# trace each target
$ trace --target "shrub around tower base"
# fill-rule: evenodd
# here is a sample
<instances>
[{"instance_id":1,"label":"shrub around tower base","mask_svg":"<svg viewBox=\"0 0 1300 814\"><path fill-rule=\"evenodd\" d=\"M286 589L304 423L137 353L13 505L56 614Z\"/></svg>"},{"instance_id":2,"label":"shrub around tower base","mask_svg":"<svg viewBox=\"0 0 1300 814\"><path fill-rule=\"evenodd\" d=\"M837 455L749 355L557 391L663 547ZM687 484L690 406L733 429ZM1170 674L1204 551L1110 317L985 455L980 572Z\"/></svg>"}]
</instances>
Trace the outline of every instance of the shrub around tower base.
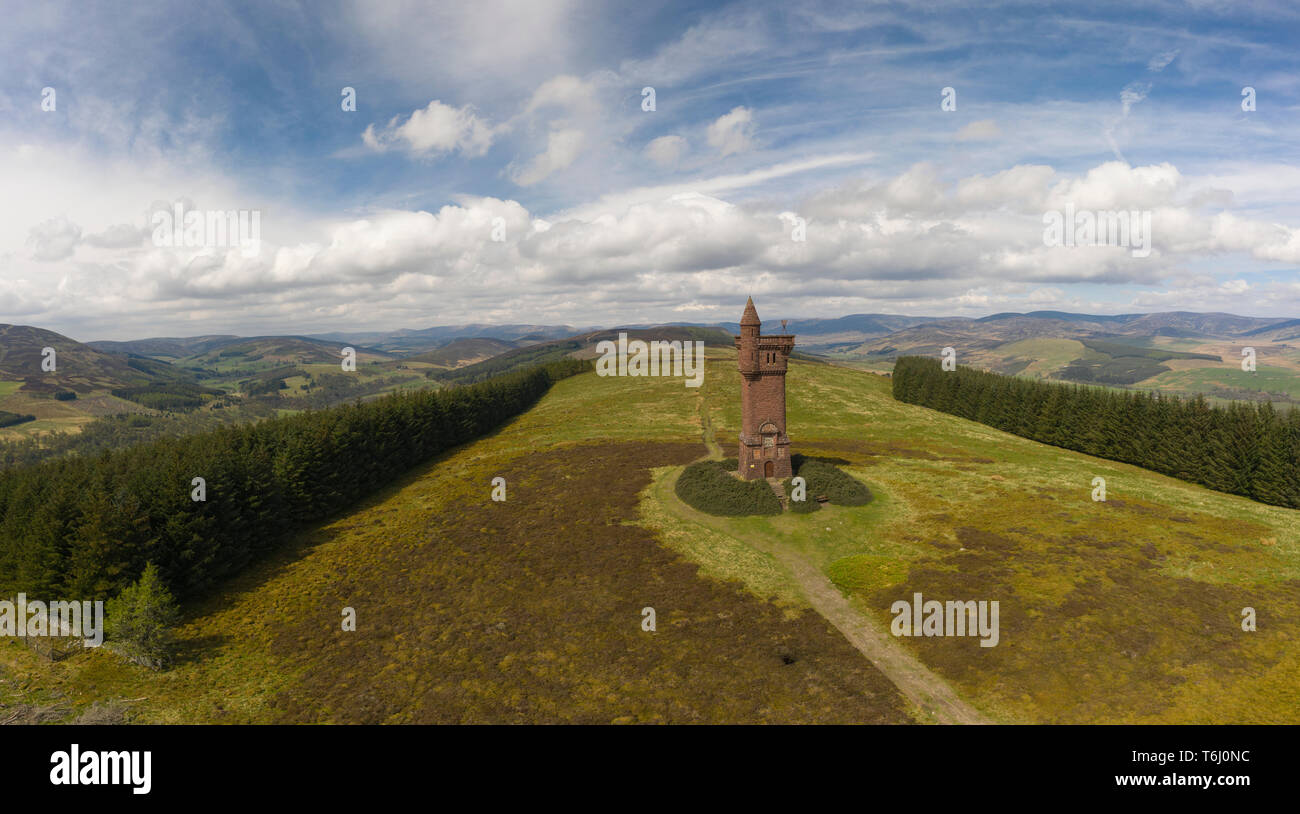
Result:
<instances>
[{"instance_id":1,"label":"shrub around tower base","mask_svg":"<svg viewBox=\"0 0 1300 814\"><path fill-rule=\"evenodd\" d=\"M736 476L737 459L701 461L688 465L679 477L675 489L678 498L699 511L718 516L775 515L782 512L781 503L766 480L745 481Z\"/></svg>"},{"instance_id":2,"label":"shrub around tower base","mask_svg":"<svg viewBox=\"0 0 1300 814\"><path fill-rule=\"evenodd\" d=\"M788 500L791 511L797 513L811 513L819 508L819 497L834 505L856 506L865 505L873 499L873 495L864 484L828 462L796 454L791 459L795 477L803 477L807 484L807 496L805 501ZM792 478L782 481L788 499L793 494Z\"/></svg>"}]
</instances>

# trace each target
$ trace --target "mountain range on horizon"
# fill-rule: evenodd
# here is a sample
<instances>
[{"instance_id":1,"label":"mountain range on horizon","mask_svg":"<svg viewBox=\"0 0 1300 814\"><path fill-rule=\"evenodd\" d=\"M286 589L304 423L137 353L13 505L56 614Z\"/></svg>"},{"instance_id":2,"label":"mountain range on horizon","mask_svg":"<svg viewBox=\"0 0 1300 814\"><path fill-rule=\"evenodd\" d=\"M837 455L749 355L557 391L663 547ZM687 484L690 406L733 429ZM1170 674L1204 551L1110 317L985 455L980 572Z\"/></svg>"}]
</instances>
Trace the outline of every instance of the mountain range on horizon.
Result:
<instances>
[{"instance_id":1,"label":"mountain range on horizon","mask_svg":"<svg viewBox=\"0 0 1300 814\"><path fill-rule=\"evenodd\" d=\"M622 330L639 339L698 340L713 348L730 350L739 323L634 324L583 328L522 322L501 324L476 323L376 332L243 336L224 334L82 342L40 327L0 324L0 420L33 417L9 430L9 436L77 429L101 416L182 411L205 420L234 420L237 407L245 418L282 410L312 409L401 389L477 381L487 375L565 358L593 358L601 341L615 339ZM1182 311L1104 315L1049 311L995 313L983 317L913 316L876 313L788 320L788 330L797 336L796 355L889 375L900 356L938 356L953 348L961 365L1000 373L1234 400L1300 404L1300 319ZM344 347L354 348L361 377L352 381L337 374ZM40 368L46 347L58 352L58 372L46 373ZM1258 375L1237 368L1247 347L1260 364ZM766 310L766 324L777 324L780 315Z\"/></svg>"},{"instance_id":2,"label":"mountain range on horizon","mask_svg":"<svg viewBox=\"0 0 1300 814\"><path fill-rule=\"evenodd\" d=\"M1212 334L1228 336L1255 335L1279 328L1300 327L1300 318L1246 316L1222 312L1171 311L1116 314L1091 314L1049 310L1025 312L1001 312L979 317L953 316L923 316L877 313L852 314L835 317L789 317L790 330L799 336L818 340L802 344L821 345L826 338L849 333L863 338L883 336L922 325L965 326L1015 324L1030 330L1066 329L1072 332L1090 332L1102 334L1168 336ZM220 346L231 341L284 337L315 341L344 342L397 354L427 350L463 338L486 338L521 343L540 342L606 330L675 327L715 328L738 334L739 322L678 321L661 323L596 324L584 326L520 323L468 323L379 331L269 334L261 335L209 334L181 337L149 337L126 340L88 340L84 344L109 352L183 356ZM774 314L764 320L776 322Z\"/></svg>"}]
</instances>

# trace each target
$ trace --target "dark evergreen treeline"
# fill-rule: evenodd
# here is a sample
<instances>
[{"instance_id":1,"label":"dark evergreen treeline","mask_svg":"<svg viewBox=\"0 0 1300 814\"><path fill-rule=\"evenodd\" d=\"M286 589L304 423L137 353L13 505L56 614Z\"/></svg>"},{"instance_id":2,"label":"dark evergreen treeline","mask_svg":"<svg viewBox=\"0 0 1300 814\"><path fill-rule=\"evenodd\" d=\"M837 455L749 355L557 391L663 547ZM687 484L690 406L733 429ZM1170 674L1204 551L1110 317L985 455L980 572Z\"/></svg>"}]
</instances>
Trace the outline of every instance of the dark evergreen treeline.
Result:
<instances>
[{"instance_id":1,"label":"dark evergreen treeline","mask_svg":"<svg viewBox=\"0 0 1300 814\"><path fill-rule=\"evenodd\" d=\"M892 375L893 396L900 401L929 407L1041 442L1143 467L1217 490L1280 506L1300 508L1300 411L1293 408L1281 413L1268 402L1256 404L1232 403L1226 407L1210 406L1201 395L1190 400L1147 392L1121 392L1079 385L1066 385L1000 375L962 367L944 372L938 360L921 357L898 358Z\"/></svg>"},{"instance_id":2,"label":"dark evergreen treeline","mask_svg":"<svg viewBox=\"0 0 1300 814\"><path fill-rule=\"evenodd\" d=\"M177 598L190 597L236 571L280 542L285 534L338 512L410 468L443 451L476 438L530 407L558 380L590 368L592 363L568 359L459 388L403 392L366 403L357 403L85 456L53 460L0 473L0 597L24 592L35 597L107 598L137 580L148 562L156 564ZM193 478L206 480L206 502L192 501Z\"/></svg>"},{"instance_id":3,"label":"dark evergreen treeline","mask_svg":"<svg viewBox=\"0 0 1300 814\"><path fill-rule=\"evenodd\" d=\"M17 414L0 410L0 428L12 426L37 420L34 415L26 414Z\"/></svg>"}]
</instances>

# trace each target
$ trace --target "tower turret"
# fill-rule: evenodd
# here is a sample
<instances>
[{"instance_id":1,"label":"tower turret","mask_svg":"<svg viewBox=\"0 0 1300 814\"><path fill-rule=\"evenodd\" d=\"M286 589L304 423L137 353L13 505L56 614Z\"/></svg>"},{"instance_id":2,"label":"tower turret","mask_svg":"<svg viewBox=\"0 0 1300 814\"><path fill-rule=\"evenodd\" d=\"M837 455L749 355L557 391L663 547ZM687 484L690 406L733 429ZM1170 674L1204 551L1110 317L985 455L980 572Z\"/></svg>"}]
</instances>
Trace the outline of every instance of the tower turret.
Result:
<instances>
[{"instance_id":1,"label":"tower turret","mask_svg":"<svg viewBox=\"0 0 1300 814\"><path fill-rule=\"evenodd\" d=\"M738 356L739 365L742 372L756 372L759 368L758 343L760 335L761 323L751 297L747 301L740 323L740 335L737 340Z\"/></svg>"}]
</instances>

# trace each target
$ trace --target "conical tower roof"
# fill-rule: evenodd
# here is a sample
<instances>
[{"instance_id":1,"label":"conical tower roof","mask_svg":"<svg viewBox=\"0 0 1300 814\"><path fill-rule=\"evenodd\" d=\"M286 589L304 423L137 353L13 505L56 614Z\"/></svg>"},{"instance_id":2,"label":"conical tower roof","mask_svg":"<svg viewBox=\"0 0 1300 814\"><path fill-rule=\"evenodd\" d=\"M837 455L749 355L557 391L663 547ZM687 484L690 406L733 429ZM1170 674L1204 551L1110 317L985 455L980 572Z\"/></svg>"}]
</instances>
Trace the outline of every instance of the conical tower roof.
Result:
<instances>
[{"instance_id":1,"label":"conical tower roof","mask_svg":"<svg viewBox=\"0 0 1300 814\"><path fill-rule=\"evenodd\" d=\"M757 326L761 324L751 297L747 299L747 303L741 320L740 325L745 326L752 325Z\"/></svg>"}]
</instances>

